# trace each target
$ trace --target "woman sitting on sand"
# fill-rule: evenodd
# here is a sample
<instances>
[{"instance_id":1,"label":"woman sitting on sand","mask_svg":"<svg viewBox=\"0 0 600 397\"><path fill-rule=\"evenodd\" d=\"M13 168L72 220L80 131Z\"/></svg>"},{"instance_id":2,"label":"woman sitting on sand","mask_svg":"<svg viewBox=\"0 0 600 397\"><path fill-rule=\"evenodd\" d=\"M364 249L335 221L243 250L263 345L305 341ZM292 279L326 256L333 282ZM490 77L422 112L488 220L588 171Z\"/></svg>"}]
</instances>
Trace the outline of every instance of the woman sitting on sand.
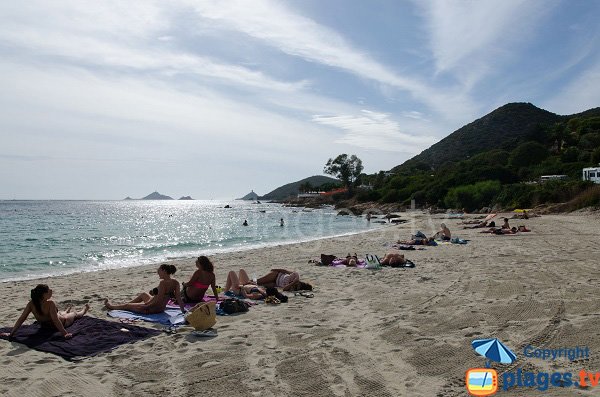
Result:
<instances>
[{"instance_id":1,"label":"woman sitting on sand","mask_svg":"<svg viewBox=\"0 0 600 397\"><path fill-rule=\"evenodd\" d=\"M66 328L73 324L76 320L81 318L86 314L89 309L89 305L87 303L82 310L72 312L70 307L65 311L58 311L56 304L51 298L53 292L46 284L40 284L31 290L31 299L23 311L10 333L2 333L2 336L13 337L24 321L25 321L31 312L37 321L43 327L51 327L61 332L65 339L70 339L73 335L66 331Z\"/></svg>"},{"instance_id":2,"label":"woman sitting on sand","mask_svg":"<svg viewBox=\"0 0 600 397\"><path fill-rule=\"evenodd\" d=\"M272 287L281 288L285 291L292 291L307 290L311 291L313 288L311 284L300 281L300 277L298 273L283 269L272 269L269 273L261 278L257 279L257 285L268 287Z\"/></svg>"},{"instance_id":3,"label":"woman sitting on sand","mask_svg":"<svg viewBox=\"0 0 600 397\"><path fill-rule=\"evenodd\" d=\"M120 304L113 304L109 303L108 299L105 299L105 306L110 310L125 310L137 313L146 314L154 314L163 312L170 298L175 298L180 307L182 312L185 312L183 303L180 292L179 282L171 277L177 270L174 265L162 264L157 270L160 280L157 293L153 296L146 292L142 292L134 299L128 303Z\"/></svg>"},{"instance_id":4,"label":"woman sitting on sand","mask_svg":"<svg viewBox=\"0 0 600 397\"><path fill-rule=\"evenodd\" d=\"M252 282L249 278L247 273L244 269L240 269L239 276L233 271L229 271L224 291L227 295L228 291L241 298L256 299L264 299L267 295L265 289Z\"/></svg>"},{"instance_id":5,"label":"woman sitting on sand","mask_svg":"<svg viewBox=\"0 0 600 397\"><path fill-rule=\"evenodd\" d=\"M511 227L510 227L508 218L504 218L504 222L502 226L500 227L503 229L511 229Z\"/></svg>"},{"instance_id":6,"label":"woman sitting on sand","mask_svg":"<svg viewBox=\"0 0 600 397\"><path fill-rule=\"evenodd\" d=\"M216 287L216 283L213 263L205 256L199 256L195 262L197 269L187 283L182 283L182 297L185 303L197 303L202 301L207 290L210 286L215 297L218 301L218 295Z\"/></svg>"}]
</instances>

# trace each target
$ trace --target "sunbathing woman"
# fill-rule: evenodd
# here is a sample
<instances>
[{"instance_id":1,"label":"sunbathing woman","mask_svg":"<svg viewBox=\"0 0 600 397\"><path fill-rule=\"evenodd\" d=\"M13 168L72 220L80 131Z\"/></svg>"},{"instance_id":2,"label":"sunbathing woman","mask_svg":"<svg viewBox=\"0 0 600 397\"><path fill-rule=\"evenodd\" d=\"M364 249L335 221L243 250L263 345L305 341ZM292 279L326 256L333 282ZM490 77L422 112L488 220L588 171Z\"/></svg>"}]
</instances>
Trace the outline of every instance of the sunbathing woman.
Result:
<instances>
[{"instance_id":1,"label":"sunbathing woman","mask_svg":"<svg viewBox=\"0 0 600 397\"><path fill-rule=\"evenodd\" d=\"M66 331L66 328L73 324L76 320L81 318L86 314L89 309L89 305L87 303L82 310L72 312L70 307L65 311L58 311L56 304L51 298L53 292L46 284L40 284L31 290L31 299L23 311L10 333L2 333L2 336L13 337L16 332L31 312L39 324L43 327L51 327L61 332L65 339L70 339L73 335Z\"/></svg>"},{"instance_id":2,"label":"sunbathing woman","mask_svg":"<svg viewBox=\"0 0 600 397\"><path fill-rule=\"evenodd\" d=\"M482 221L472 226L464 226L463 229L468 229L483 228L489 226L487 222L488 221ZM495 227L495 222L494 225Z\"/></svg>"},{"instance_id":3,"label":"sunbathing woman","mask_svg":"<svg viewBox=\"0 0 600 397\"><path fill-rule=\"evenodd\" d=\"M403 254L400 253L395 251L389 251L380 262L382 266L386 266L397 267L404 265L406 263L406 259Z\"/></svg>"},{"instance_id":4,"label":"sunbathing woman","mask_svg":"<svg viewBox=\"0 0 600 397\"><path fill-rule=\"evenodd\" d=\"M154 314L163 312L170 298L174 298L180 306L182 312L185 312L184 308L184 304L181 298L179 282L170 276L176 272L176 266L163 263L157 270L160 280L157 293L153 296L146 292L142 292L134 299L128 303L120 304L110 304L105 298L105 306L110 310L125 310L137 313L146 314Z\"/></svg>"},{"instance_id":5,"label":"sunbathing woman","mask_svg":"<svg viewBox=\"0 0 600 397\"><path fill-rule=\"evenodd\" d=\"M429 238L419 238L417 237L410 240L399 240L398 239L397 244L406 245L433 245L436 243L435 242L433 237Z\"/></svg>"},{"instance_id":6,"label":"sunbathing woman","mask_svg":"<svg viewBox=\"0 0 600 397\"><path fill-rule=\"evenodd\" d=\"M311 291L313 288L311 284L300 281L300 277L298 273L283 269L272 269L268 274L258 279L256 284L266 287L272 287L281 288L285 291L292 291L307 290Z\"/></svg>"},{"instance_id":7,"label":"sunbathing woman","mask_svg":"<svg viewBox=\"0 0 600 397\"><path fill-rule=\"evenodd\" d=\"M229 271L224 290L226 294L229 290L238 297L252 299L264 299L267 295L265 289L259 286L250 280L247 273L244 269L240 269L239 276L233 271Z\"/></svg>"},{"instance_id":8,"label":"sunbathing woman","mask_svg":"<svg viewBox=\"0 0 600 397\"><path fill-rule=\"evenodd\" d=\"M213 263L205 256L199 256L195 262L197 269L191 277L189 282L185 283L182 283L182 297L185 302L192 303L197 303L202 301L207 290L211 287L214 295L218 302L218 295L217 291Z\"/></svg>"}]
</instances>

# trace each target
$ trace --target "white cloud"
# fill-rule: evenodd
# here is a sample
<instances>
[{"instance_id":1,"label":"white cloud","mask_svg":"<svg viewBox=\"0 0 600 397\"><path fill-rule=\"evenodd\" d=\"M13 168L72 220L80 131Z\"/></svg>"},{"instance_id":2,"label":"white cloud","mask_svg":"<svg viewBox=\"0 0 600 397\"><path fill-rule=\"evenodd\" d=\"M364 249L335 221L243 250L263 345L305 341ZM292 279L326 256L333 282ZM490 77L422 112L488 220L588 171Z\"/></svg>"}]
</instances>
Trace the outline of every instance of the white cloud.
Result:
<instances>
[{"instance_id":1,"label":"white cloud","mask_svg":"<svg viewBox=\"0 0 600 397\"><path fill-rule=\"evenodd\" d=\"M294 82L277 81L261 72L190 53L180 52L164 47L171 41L160 35L169 24L158 18L159 9L150 5L133 4L126 17L120 15L109 23L106 22L108 10L103 6L93 8L100 16L90 13L86 4L75 3L72 8L59 10L73 14L72 19L66 20L62 12L57 12L58 8L50 8L49 13L44 20L50 20L54 23L44 24L32 23L30 15L14 15L15 20L4 20L5 28L0 30L0 42L17 49L25 49L28 57L45 57L44 61L57 63L62 62L87 68L95 67L126 68L141 72L168 75L186 74L199 76L212 81L219 81L239 87L249 86L269 90L295 91L307 85L306 81ZM145 24L140 22L140 15L149 17ZM113 35L119 32L123 35L117 39Z\"/></svg>"},{"instance_id":2,"label":"white cloud","mask_svg":"<svg viewBox=\"0 0 600 397\"><path fill-rule=\"evenodd\" d=\"M422 11L427 31L430 36L430 45L438 72L454 72L467 88L471 87L480 79L494 69L495 65L514 53L514 46L521 42L529 40L538 21L546 16L554 5L555 1L501 0L475 1L459 1L434 0L430 1L414 1Z\"/></svg>"},{"instance_id":3,"label":"white cloud","mask_svg":"<svg viewBox=\"0 0 600 397\"><path fill-rule=\"evenodd\" d=\"M367 80L371 80L409 92L416 99L432 107L437 111L454 119L458 111L471 113L475 105L457 89L436 90L414 77L403 76L373 59L364 51L356 49L333 29L320 25L308 18L293 12L280 3L265 0L248 2L231 0L226 2L216 1L192 2L192 7L206 20L213 21L213 28L218 29L227 28L242 32L276 48L285 53L310 61L341 69Z\"/></svg>"},{"instance_id":4,"label":"white cloud","mask_svg":"<svg viewBox=\"0 0 600 397\"><path fill-rule=\"evenodd\" d=\"M416 136L401 132L400 124L393 120L389 114L382 113L366 110L362 110L359 115L345 115L329 116L317 115L313 116L312 120L317 123L337 128L344 131L346 134L335 142L360 147L366 149L375 149L385 151L405 153L417 153L436 142L436 138L425 136Z\"/></svg>"},{"instance_id":5,"label":"white cloud","mask_svg":"<svg viewBox=\"0 0 600 397\"><path fill-rule=\"evenodd\" d=\"M600 90L597 89L600 87L600 62L597 62L579 75L561 90L556 90L553 96L542 104L544 108L556 113L564 115L578 113L588 109L600 106Z\"/></svg>"}]
</instances>

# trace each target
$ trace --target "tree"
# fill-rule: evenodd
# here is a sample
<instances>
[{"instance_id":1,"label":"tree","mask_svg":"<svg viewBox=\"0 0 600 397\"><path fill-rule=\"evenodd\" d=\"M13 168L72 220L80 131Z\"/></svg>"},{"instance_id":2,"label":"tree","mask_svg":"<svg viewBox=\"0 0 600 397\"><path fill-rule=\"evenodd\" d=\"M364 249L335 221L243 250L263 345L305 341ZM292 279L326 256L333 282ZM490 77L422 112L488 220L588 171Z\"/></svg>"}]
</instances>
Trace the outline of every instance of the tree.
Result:
<instances>
[{"instance_id":1,"label":"tree","mask_svg":"<svg viewBox=\"0 0 600 397\"><path fill-rule=\"evenodd\" d=\"M509 164L515 168L522 167L526 167L540 163L548 157L549 153L545 146L533 141L529 141L522 144L515 148L511 153L509 159Z\"/></svg>"},{"instance_id":2,"label":"tree","mask_svg":"<svg viewBox=\"0 0 600 397\"><path fill-rule=\"evenodd\" d=\"M329 159L324 168L323 172L332 175L341 180L348 189L349 195L351 195L355 186L359 183L360 179L359 177L363 169L362 161L355 155L349 156L346 154L342 154L333 159Z\"/></svg>"},{"instance_id":3,"label":"tree","mask_svg":"<svg viewBox=\"0 0 600 397\"><path fill-rule=\"evenodd\" d=\"M311 192L313 190L313 186L310 184L311 183L307 181L301 184L300 183L299 190L300 192L307 193Z\"/></svg>"}]
</instances>

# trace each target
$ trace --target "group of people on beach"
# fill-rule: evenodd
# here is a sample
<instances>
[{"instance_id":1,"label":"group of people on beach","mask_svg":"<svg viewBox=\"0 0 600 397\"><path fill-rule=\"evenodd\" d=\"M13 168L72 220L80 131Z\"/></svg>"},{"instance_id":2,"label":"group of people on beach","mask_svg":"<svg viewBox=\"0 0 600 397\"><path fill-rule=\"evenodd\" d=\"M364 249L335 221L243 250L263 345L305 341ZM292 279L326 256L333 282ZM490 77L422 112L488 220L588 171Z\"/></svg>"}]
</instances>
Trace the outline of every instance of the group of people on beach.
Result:
<instances>
[{"instance_id":1,"label":"group of people on beach","mask_svg":"<svg viewBox=\"0 0 600 397\"><path fill-rule=\"evenodd\" d=\"M152 314L164 312L170 300L176 301L182 312L185 312L185 304L202 302L208 289L212 290L215 300L219 302L219 296L213 264L207 256L199 256L196 261L196 270L187 282L180 283L172 277L178 271L173 264L161 264L156 271L160 280L158 286L147 292L141 292L131 301L119 304L111 303L108 298L104 300L105 307L110 310L124 310L142 314ZM70 307L65 311L59 311L55 303L52 299L52 290L46 284L38 284L31 292L31 299L18 319L10 333L0 334L4 336L12 337L31 313L42 327L52 327L57 330L67 339L73 337L66 329L78 319L84 316L90 308L88 303L80 310L74 310ZM301 281L298 273L284 269L273 269L263 277L251 280L244 269L240 269L237 274L233 271L229 272L223 292L228 295L238 298L257 299L267 298L266 288L280 288L284 291L312 290L312 284Z\"/></svg>"}]
</instances>

